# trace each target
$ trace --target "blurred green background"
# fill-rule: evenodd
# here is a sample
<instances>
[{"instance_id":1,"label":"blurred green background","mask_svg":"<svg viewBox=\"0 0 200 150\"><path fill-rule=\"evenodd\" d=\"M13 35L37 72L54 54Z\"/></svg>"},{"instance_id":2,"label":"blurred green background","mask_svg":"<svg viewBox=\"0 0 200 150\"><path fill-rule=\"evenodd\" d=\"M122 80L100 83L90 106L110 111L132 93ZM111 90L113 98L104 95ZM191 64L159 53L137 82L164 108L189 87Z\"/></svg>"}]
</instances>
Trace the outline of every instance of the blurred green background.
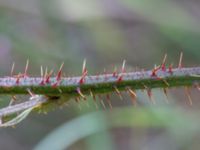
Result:
<instances>
[{"instance_id":1,"label":"blurred green background","mask_svg":"<svg viewBox=\"0 0 200 150\"><path fill-rule=\"evenodd\" d=\"M104 68L109 72L113 71L114 66L120 67L125 58L127 61L127 70L132 71L138 68L150 69L156 64L160 63L165 53L168 53L168 62L177 65L180 52L184 51L184 66L198 66L200 63L200 44L199 40L200 36L200 1L193 0L103 0L0 0L0 75L3 76L9 75L12 63L16 63L15 73L22 72L28 58L30 61L30 74L34 76L40 75L40 65L50 68L58 69L61 63L65 62L64 72L69 76L80 75L83 59L87 58L87 66L90 74L97 74L103 72ZM165 103L165 97L162 91L158 89L153 91L153 95L157 103L155 106L149 103L148 98L144 92L137 91L139 104L136 108L131 105L130 97L125 93L123 93L124 99L122 102L116 94L112 94L111 98L114 109L103 111L99 103L99 110L95 109L92 99L88 96L88 102L78 105L71 99L69 106L50 112L46 115L31 114L27 119L14 128L0 129L0 149L5 150L49 149L57 150L61 149L74 150L130 150L134 149L143 150L191 150L199 148L200 128L199 110L200 106L199 98L200 94L196 89L191 89L191 94L194 105L191 107L187 105L187 98L183 88L176 89L170 89L169 98L170 104ZM10 96L0 96L1 105L7 104L10 99ZM19 99L23 99L23 96L18 96Z\"/></svg>"}]
</instances>

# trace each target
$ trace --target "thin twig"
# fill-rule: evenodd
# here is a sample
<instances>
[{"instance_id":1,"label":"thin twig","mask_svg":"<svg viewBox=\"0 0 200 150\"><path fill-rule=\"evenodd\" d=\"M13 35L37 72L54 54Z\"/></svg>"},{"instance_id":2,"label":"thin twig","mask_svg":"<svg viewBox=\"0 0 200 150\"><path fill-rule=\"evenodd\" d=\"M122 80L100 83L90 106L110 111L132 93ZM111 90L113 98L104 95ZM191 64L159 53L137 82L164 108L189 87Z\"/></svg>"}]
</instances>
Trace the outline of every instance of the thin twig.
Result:
<instances>
[{"instance_id":1,"label":"thin twig","mask_svg":"<svg viewBox=\"0 0 200 150\"><path fill-rule=\"evenodd\" d=\"M19 104L13 105L0 109L0 118L5 117L3 116L8 116L22 111L30 108L33 108L40 105L41 104L47 102L47 98L45 96L39 95L34 95L36 96L29 98L31 99L27 101Z\"/></svg>"}]
</instances>

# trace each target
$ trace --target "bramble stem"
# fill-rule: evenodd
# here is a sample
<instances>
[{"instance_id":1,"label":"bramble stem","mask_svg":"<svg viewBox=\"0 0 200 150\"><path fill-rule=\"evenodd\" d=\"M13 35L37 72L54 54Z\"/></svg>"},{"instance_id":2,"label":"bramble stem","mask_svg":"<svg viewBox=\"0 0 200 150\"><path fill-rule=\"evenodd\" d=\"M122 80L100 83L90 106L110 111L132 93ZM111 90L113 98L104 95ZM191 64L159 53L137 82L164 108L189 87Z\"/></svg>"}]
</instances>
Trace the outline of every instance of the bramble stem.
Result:
<instances>
[{"instance_id":1,"label":"bramble stem","mask_svg":"<svg viewBox=\"0 0 200 150\"><path fill-rule=\"evenodd\" d=\"M84 82L79 83L81 79L83 82L83 77L79 77L65 78L63 77L59 79L55 77L48 78L48 82L43 82L45 78L35 77L26 77L20 78L8 77L0 78L0 94L28 94L27 89L28 89L39 96L45 95L50 98L48 100L46 99L30 100L23 103L1 109L0 110L0 117L5 117L15 113L20 112L33 105L34 109L38 105L42 105L39 110L43 108L45 109L54 104L62 104L63 100L58 99L58 100L51 99L51 97L60 95L64 95L68 97L64 102L68 101L72 97L83 96L91 94L91 91L94 95L99 94L113 92L117 89L118 90L127 90L127 88L131 88L135 90L145 89L160 88L166 88L175 87L186 86L186 87L200 84L200 67L195 67L191 68L179 68L173 69L169 71L158 70L152 74L152 71L146 71L125 73L115 74L104 74L96 76L84 76Z\"/></svg>"},{"instance_id":2,"label":"bramble stem","mask_svg":"<svg viewBox=\"0 0 200 150\"><path fill-rule=\"evenodd\" d=\"M114 87L116 87L120 90L125 90L126 87L129 87L135 90L149 88L149 89L156 88L176 87L181 86L191 86L195 84L200 84L200 67L195 67L193 68L189 68L173 69L172 72L165 71L159 70L156 72L156 76L152 76L152 71L135 72L125 73L121 73L117 75L110 74L106 74L95 76L86 76L84 79L84 83L80 84L79 82L82 77L62 78L58 81L57 81L56 77L49 78L49 83L41 84L44 79L39 77L26 77L18 79L12 77L8 77L0 78L0 94L28 94L27 89L30 89L33 93L43 95L61 95L65 94L71 96L73 95L78 96L77 88L79 87L82 93L87 94L91 91L95 94L105 93L114 91ZM119 81L119 77L123 78ZM15 81L18 80L18 82Z\"/></svg>"}]
</instances>

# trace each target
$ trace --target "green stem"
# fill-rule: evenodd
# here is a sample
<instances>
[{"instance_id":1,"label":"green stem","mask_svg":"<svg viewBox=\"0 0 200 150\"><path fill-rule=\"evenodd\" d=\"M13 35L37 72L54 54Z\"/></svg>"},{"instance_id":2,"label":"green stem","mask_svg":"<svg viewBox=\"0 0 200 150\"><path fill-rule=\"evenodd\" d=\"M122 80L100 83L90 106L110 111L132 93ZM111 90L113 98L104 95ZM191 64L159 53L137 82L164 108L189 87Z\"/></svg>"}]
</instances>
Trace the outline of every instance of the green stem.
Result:
<instances>
[{"instance_id":1,"label":"green stem","mask_svg":"<svg viewBox=\"0 0 200 150\"><path fill-rule=\"evenodd\" d=\"M165 70L159 69L156 71L146 71L125 73L113 74L104 74L96 76L85 76L83 79L83 76L77 77L68 78L60 77L52 77L48 79L39 77L24 77L20 78L8 77L0 78L0 94L28 94L28 89L34 93L40 95L45 95L50 98L47 100L41 99L42 101L38 100L37 103L31 101L25 102L19 105L20 107L11 106L12 108L7 107L0 110L0 117L4 117L26 109L25 105L28 106L34 107L42 104L42 106L36 110L38 110L50 108L55 106L51 106L56 104L62 105L66 102L73 97L84 97L92 93L94 95L112 92L116 91L116 89L121 90L126 90L130 88L134 90L146 89L150 90L153 88L167 88L185 86L187 87L192 86L199 86L200 82L200 67L196 67L192 68L178 68L170 70ZM68 98L62 99L55 99L58 95L63 95ZM8 109L12 110L5 113ZM18 111L13 111L14 108Z\"/></svg>"},{"instance_id":2,"label":"green stem","mask_svg":"<svg viewBox=\"0 0 200 150\"><path fill-rule=\"evenodd\" d=\"M38 77L23 77L19 79L18 78L10 77L0 78L0 94L27 94L27 89L30 89L33 93L43 95L61 95L65 94L70 96L73 95L78 96L77 88L80 88L83 93L88 94L91 90L95 94L105 93L114 91L114 87L116 87L120 90L124 90L129 87L135 90L149 88L149 89L156 88L162 88L184 86L191 86L200 83L200 67L195 67L193 68L189 68L173 69L172 72L157 70L156 75L152 75L152 71L135 72L125 73L121 73L117 75L109 74L104 74L96 76L86 76L83 83L79 83L82 77L62 78L58 79L54 77L49 78L48 82L41 82L45 79ZM121 77L121 80L118 79Z\"/></svg>"}]
</instances>

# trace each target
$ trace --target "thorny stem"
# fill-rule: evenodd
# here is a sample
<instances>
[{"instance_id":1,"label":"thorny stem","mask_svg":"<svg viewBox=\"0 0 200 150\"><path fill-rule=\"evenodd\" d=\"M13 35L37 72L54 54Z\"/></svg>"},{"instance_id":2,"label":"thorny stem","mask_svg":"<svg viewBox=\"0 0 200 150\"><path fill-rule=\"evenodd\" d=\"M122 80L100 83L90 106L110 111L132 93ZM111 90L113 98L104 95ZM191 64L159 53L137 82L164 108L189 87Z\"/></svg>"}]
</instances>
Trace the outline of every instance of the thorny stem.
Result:
<instances>
[{"instance_id":1,"label":"thorny stem","mask_svg":"<svg viewBox=\"0 0 200 150\"><path fill-rule=\"evenodd\" d=\"M107 93L114 91L114 87L116 87L120 90L124 90L129 87L135 90L141 89L145 89L148 87L149 89L156 88L162 88L184 86L191 86L200 82L200 67L196 67L190 68L173 69L172 72L157 70L155 74L152 74L153 71L146 71L125 73L121 73L117 75L110 74L106 74L94 76L84 76L84 82L80 84L82 77L78 77L66 78L62 77L59 81L54 77L49 78L48 83L41 84L44 79L39 77L25 77L18 79L11 77L0 78L0 94L28 94L27 89L30 89L33 93L43 95L61 95L78 96L77 88L79 88L83 94L89 94L91 90L95 94Z\"/></svg>"},{"instance_id":2,"label":"thorny stem","mask_svg":"<svg viewBox=\"0 0 200 150\"><path fill-rule=\"evenodd\" d=\"M154 70L137 72L132 72L128 73L124 72L117 74L105 74L94 76L89 76L86 71L83 71L84 76L68 78L61 76L59 71L59 77L51 77L47 76L45 79L42 77L31 77L25 76L20 78L16 77L8 77L0 78L0 94L28 94L27 89L30 89L33 93L41 95L46 95L47 97L51 97L61 95L66 95L68 98L64 100L67 101L73 97L84 97L90 94L94 95L112 92L116 91L119 95L119 91L132 89L135 90L145 89L149 91L153 88L166 88L184 86L186 87L200 85L200 67L186 68L182 68L181 67L174 69L167 69L155 68ZM48 105L60 101L49 98L51 99L46 99L30 100L26 102L12 106L7 107L0 110L0 117L5 117L15 113L20 112L30 107L34 107L40 104L42 108L48 107Z\"/></svg>"}]
</instances>

